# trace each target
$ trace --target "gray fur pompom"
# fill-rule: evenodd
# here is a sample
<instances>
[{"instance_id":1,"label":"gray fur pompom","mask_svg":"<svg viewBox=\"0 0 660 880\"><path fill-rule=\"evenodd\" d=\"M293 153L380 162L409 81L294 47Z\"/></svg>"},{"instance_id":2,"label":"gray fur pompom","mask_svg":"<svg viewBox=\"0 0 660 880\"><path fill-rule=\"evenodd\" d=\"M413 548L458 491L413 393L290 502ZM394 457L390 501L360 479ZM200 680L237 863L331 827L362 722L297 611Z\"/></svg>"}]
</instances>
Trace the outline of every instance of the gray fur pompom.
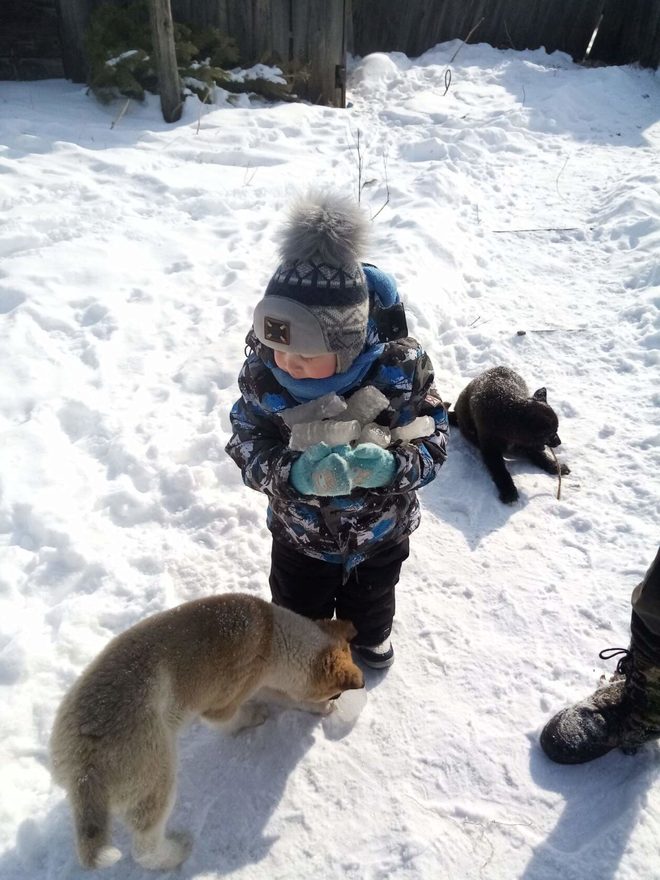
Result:
<instances>
[{"instance_id":1,"label":"gray fur pompom","mask_svg":"<svg viewBox=\"0 0 660 880\"><path fill-rule=\"evenodd\" d=\"M334 193L311 192L294 203L281 233L280 254L286 264L296 260L322 262L337 268L359 263L366 247L368 235L368 219L360 207L349 197Z\"/></svg>"}]
</instances>

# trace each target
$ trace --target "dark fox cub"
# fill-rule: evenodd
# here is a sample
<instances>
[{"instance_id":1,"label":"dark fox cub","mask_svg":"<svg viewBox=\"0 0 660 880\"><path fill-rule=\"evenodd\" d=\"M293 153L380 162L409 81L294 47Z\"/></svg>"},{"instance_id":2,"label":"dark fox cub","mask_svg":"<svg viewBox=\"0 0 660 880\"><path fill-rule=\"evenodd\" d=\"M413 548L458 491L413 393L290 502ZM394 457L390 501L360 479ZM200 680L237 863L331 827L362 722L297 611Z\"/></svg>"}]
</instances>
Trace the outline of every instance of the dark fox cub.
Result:
<instances>
[{"instance_id":1,"label":"dark fox cub","mask_svg":"<svg viewBox=\"0 0 660 880\"><path fill-rule=\"evenodd\" d=\"M471 381L459 395L453 411L449 413L450 424L458 425L463 435L480 448L484 460L499 491L499 498L506 503L514 503L518 498L518 492L508 471L503 456L506 452L521 455L548 473L557 474L555 461L549 456L544 447L557 447L561 442L557 433L558 419L553 409L547 404L546 388L540 388L531 395L523 378L507 367L499 366L486 371ZM561 474L570 473L567 464L560 464Z\"/></svg>"}]
</instances>

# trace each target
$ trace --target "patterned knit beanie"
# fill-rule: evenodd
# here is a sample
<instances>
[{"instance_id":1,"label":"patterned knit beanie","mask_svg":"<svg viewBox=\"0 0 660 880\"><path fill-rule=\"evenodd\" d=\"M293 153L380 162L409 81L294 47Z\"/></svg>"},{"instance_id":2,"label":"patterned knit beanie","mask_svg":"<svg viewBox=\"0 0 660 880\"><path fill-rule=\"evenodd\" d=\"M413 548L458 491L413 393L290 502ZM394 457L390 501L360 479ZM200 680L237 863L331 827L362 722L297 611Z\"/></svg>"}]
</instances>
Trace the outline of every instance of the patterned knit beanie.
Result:
<instances>
[{"instance_id":1,"label":"patterned knit beanie","mask_svg":"<svg viewBox=\"0 0 660 880\"><path fill-rule=\"evenodd\" d=\"M368 222L360 207L349 198L334 193L313 193L297 201L281 233L280 255L281 261L254 313L254 333L264 345L274 350L312 356L335 353L337 357L337 373L345 372L360 353L365 342L369 308L368 286L360 261L367 240Z\"/></svg>"}]
</instances>

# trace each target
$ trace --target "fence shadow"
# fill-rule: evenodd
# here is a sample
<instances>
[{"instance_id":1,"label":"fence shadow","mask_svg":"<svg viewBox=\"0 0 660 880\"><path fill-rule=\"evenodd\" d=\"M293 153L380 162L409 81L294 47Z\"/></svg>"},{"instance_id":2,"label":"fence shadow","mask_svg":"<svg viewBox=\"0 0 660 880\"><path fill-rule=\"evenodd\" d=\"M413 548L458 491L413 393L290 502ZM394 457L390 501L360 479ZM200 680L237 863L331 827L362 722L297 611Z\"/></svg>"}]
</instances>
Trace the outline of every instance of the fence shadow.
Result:
<instances>
[{"instance_id":1,"label":"fence shadow","mask_svg":"<svg viewBox=\"0 0 660 880\"><path fill-rule=\"evenodd\" d=\"M657 780L660 752L656 746L648 746L632 758L617 750L587 765L566 766L554 764L543 754L535 732L530 753L530 768L532 777L538 788L561 794L565 800L565 806L556 825L547 838L537 846L520 880L545 880L549 877L576 880L592 877L601 880L614 880L631 834L634 829L648 789Z\"/></svg>"}]
</instances>

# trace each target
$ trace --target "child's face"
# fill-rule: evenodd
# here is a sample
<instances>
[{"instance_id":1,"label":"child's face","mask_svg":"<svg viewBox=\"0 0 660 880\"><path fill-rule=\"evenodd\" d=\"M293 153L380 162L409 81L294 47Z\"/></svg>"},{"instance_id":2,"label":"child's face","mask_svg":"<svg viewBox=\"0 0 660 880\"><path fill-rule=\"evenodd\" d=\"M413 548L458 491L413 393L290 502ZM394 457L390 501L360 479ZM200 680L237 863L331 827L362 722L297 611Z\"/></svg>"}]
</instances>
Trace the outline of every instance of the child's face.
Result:
<instances>
[{"instance_id":1,"label":"child's face","mask_svg":"<svg viewBox=\"0 0 660 880\"><path fill-rule=\"evenodd\" d=\"M336 355L332 353L309 357L298 354L274 350L274 359L277 367L285 371L295 379L323 379L332 376L336 373L337 361Z\"/></svg>"}]
</instances>

